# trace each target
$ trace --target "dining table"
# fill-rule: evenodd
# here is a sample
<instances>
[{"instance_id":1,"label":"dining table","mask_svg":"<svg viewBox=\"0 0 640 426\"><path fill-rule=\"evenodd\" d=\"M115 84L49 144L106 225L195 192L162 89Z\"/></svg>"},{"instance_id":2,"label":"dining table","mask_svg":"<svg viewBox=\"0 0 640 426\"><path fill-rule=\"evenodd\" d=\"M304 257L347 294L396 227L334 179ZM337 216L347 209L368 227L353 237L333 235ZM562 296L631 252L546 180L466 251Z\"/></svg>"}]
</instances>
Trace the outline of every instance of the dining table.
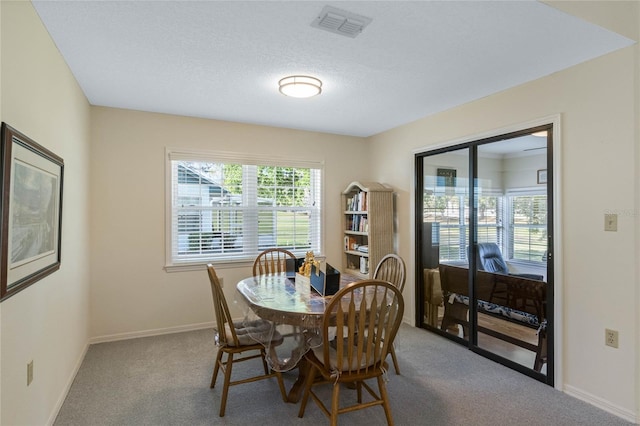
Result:
<instances>
[{"instance_id":1,"label":"dining table","mask_svg":"<svg viewBox=\"0 0 640 426\"><path fill-rule=\"evenodd\" d=\"M298 377L288 393L288 401L294 403L299 400L309 368L304 359L304 354L309 350L322 344L322 333L321 329L327 303L331 296L324 297L309 286L309 281L296 282L295 278L283 273L253 276L243 279L237 283L237 295L236 300L243 310L245 324L258 320L267 320L271 325L270 332L250 336L265 346L269 365L273 370L283 372L298 368ZM346 274L340 274L340 284L341 288L362 278Z\"/></svg>"}]
</instances>

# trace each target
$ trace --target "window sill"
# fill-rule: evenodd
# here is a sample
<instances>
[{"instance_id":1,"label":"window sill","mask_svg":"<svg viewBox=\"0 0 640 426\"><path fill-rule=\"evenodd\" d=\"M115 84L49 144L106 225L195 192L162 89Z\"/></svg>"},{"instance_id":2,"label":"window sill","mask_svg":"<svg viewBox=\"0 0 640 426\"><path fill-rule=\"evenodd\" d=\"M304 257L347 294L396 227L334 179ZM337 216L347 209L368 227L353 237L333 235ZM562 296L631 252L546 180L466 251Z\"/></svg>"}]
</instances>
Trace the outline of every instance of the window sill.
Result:
<instances>
[{"instance_id":1,"label":"window sill","mask_svg":"<svg viewBox=\"0 0 640 426\"><path fill-rule=\"evenodd\" d=\"M162 268L168 273L198 271L204 271L209 263L214 265L216 269L249 268L253 266L255 260L244 260L234 260L236 261L227 260L213 261L215 260L206 261L177 264L167 264ZM322 254L319 254L314 257L321 262L326 262L326 255ZM294 253L299 258L304 258L304 254Z\"/></svg>"},{"instance_id":2,"label":"window sill","mask_svg":"<svg viewBox=\"0 0 640 426\"><path fill-rule=\"evenodd\" d=\"M224 269L237 268L250 267L253 265L253 261L244 260L235 262L225 261L211 261L195 263L175 264L165 265L163 269L168 273L183 272L197 271L201 271L206 269L207 264L211 263L218 269Z\"/></svg>"}]
</instances>

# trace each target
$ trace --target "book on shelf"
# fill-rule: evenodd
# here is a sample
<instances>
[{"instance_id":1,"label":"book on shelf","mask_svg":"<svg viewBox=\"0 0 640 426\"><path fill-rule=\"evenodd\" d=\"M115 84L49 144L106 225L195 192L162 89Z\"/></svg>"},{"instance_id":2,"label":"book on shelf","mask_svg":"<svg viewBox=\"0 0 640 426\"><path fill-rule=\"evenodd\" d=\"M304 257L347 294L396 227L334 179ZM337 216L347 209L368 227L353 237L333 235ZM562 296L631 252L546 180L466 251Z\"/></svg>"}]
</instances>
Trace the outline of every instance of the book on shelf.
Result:
<instances>
[{"instance_id":1,"label":"book on shelf","mask_svg":"<svg viewBox=\"0 0 640 426\"><path fill-rule=\"evenodd\" d=\"M345 250L354 250L356 247L357 246L355 238L350 236L345 236L344 241L345 246Z\"/></svg>"},{"instance_id":2,"label":"book on shelf","mask_svg":"<svg viewBox=\"0 0 640 426\"><path fill-rule=\"evenodd\" d=\"M358 196L359 200L358 210L361 211L366 211L367 209L367 193L365 192L360 192L358 193L359 197Z\"/></svg>"},{"instance_id":3,"label":"book on shelf","mask_svg":"<svg viewBox=\"0 0 640 426\"><path fill-rule=\"evenodd\" d=\"M353 181L341 192L342 213L341 222L345 249L342 255L342 262L344 270L351 270L359 276L372 276L372 270L379 261L382 253L389 253L393 251L394 219L394 194L392 188L384 184L376 182L365 182ZM345 237L352 237L355 241L355 245L351 239Z\"/></svg>"},{"instance_id":4,"label":"book on shelf","mask_svg":"<svg viewBox=\"0 0 640 426\"><path fill-rule=\"evenodd\" d=\"M367 202L367 192L358 192L351 197L347 198L347 202L346 209L349 211L366 211L368 203Z\"/></svg>"},{"instance_id":5,"label":"book on shelf","mask_svg":"<svg viewBox=\"0 0 640 426\"><path fill-rule=\"evenodd\" d=\"M368 218L363 215L351 215L347 221L347 231L364 232L368 232L369 228Z\"/></svg>"}]
</instances>

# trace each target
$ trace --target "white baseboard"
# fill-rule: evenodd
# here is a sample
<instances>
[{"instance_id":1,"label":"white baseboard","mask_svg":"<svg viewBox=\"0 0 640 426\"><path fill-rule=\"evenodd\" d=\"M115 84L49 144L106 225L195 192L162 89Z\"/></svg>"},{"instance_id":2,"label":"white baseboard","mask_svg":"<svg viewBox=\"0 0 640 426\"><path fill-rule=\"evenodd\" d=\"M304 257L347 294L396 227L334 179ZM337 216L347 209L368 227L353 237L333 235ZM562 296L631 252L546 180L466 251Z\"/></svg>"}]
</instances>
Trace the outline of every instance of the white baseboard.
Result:
<instances>
[{"instance_id":1,"label":"white baseboard","mask_svg":"<svg viewBox=\"0 0 640 426\"><path fill-rule=\"evenodd\" d=\"M66 398L85 357L89 347L89 342L84 347L84 348L80 355L76 361L75 366L57 402L56 403L49 419L47 420L46 425L49 426L53 425Z\"/></svg>"},{"instance_id":2,"label":"white baseboard","mask_svg":"<svg viewBox=\"0 0 640 426\"><path fill-rule=\"evenodd\" d=\"M213 322L206 322L204 323L192 324L180 326L164 328L130 332L108 335L93 337L89 339L89 344L101 343L108 342L131 339L135 338L155 336L159 335L176 333L196 330L209 328L213 328L215 323Z\"/></svg>"},{"instance_id":3,"label":"white baseboard","mask_svg":"<svg viewBox=\"0 0 640 426\"><path fill-rule=\"evenodd\" d=\"M584 391L569 385L564 385L564 391L565 393L578 399L588 403L610 413L635 424L640 424L640 419L637 414L632 411L623 408L611 403L608 401Z\"/></svg>"}]
</instances>

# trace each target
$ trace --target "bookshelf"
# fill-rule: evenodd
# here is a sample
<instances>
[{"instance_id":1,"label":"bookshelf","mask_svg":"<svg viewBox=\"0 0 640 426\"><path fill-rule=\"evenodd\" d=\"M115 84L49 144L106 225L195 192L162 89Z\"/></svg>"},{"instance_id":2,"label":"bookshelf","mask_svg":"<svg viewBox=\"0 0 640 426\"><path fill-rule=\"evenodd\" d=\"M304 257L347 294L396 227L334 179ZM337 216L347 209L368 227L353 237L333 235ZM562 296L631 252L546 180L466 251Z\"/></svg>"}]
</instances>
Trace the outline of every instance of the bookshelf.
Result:
<instances>
[{"instance_id":1,"label":"bookshelf","mask_svg":"<svg viewBox=\"0 0 640 426\"><path fill-rule=\"evenodd\" d=\"M383 184L374 182L353 182L342 192L342 204L343 212L342 227L344 239L343 248L343 272L364 279L372 277L377 264L386 254L393 253L393 189Z\"/></svg>"}]
</instances>

